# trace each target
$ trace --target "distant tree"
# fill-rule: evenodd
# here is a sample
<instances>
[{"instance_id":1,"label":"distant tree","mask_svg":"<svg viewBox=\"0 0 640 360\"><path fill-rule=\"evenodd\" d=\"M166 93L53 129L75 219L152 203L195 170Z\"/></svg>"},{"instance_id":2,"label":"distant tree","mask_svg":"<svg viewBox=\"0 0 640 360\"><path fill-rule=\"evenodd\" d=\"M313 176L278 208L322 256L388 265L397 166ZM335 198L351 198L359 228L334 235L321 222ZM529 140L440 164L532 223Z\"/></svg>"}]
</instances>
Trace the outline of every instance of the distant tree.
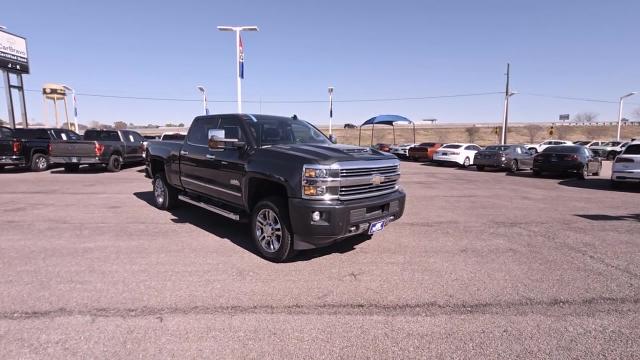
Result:
<instances>
[{"instance_id":1,"label":"distant tree","mask_svg":"<svg viewBox=\"0 0 640 360\"><path fill-rule=\"evenodd\" d=\"M178 126L172 123L168 123L164 125L166 126L164 127L176 127Z\"/></svg>"},{"instance_id":2,"label":"distant tree","mask_svg":"<svg viewBox=\"0 0 640 360\"><path fill-rule=\"evenodd\" d=\"M180 123L179 122L178 127L183 127L186 125L184 123Z\"/></svg>"},{"instance_id":3,"label":"distant tree","mask_svg":"<svg viewBox=\"0 0 640 360\"><path fill-rule=\"evenodd\" d=\"M133 123L129 123L128 126L131 127L135 127L135 124Z\"/></svg>"},{"instance_id":4,"label":"distant tree","mask_svg":"<svg viewBox=\"0 0 640 360\"><path fill-rule=\"evenodd\" d=\"M573 120L577 123L590 123L596 120L599 115L598 113L590 112L583 112L575 115L574 114Z\"/></svg>"},{"instance_id":5,"label":"distant tree","mask_svg":"<svg viewBox=\"0 0 640 360\"><path fill-rule=\"evenodd\" d=\"M532 143L536 142L537 138L538 140L538 136L543 130L544 132L544 127L540 125L534 124L529 124L524 126L524 128L527 134L529 142Z\"/></svg>"},{"instance_id":6,"label":"distant tree","mask_svg":"<svg viewBox=\"0 0 640 360\"><path fill-rule=\"evenodd\" d=\"M114 121L113 127L117 130L122 130L127 129L127 123L122 121L116 121L115 123Z\"/></svg>"},{"instance_id":7,"label":"distant tree","mask_svg":"<svg viewBox=\"0 0 640 360\"><path fill-rule=\"evenodd\" d=\"M479 127L471 126L473 127L468 127L465 129L469 142L473 143L477 141L476 140L480 132L480 128Z\"/></svg>"},{"instance_id":8,"label":"distant tree","mask_svg":"<svg viewBox=\"0 0 640 360\"><path fill-rule=\"evenodd\" d=\"M93 120L89 122L89 128L99 129L101 126L100 122L95 120Z\"/></svg>"}]
</instances>

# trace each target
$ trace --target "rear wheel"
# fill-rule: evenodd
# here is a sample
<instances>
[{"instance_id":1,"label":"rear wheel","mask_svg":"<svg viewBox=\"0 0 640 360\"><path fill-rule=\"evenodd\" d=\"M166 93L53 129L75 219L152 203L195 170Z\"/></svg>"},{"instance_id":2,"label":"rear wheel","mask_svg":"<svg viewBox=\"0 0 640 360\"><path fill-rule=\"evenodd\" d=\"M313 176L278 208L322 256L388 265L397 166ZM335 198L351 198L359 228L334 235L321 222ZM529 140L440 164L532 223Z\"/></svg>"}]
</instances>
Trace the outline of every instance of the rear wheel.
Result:
<instances>
[{"instance_id":1,"label":"rear wheel","mask_svg":"<svg viewBox=\"0 0 640 360\"><path fill-rule=\"evenodd\" d=\"M616 152L612 151L610 151L607 155L607 160L613 160L615 159L617 155Z\"/></svg>"},{"instance_id":2,"label":"rear wheel","mask_svg":"<svg viewBox=\"0 0 640 360\"><path fill-rule=\"evenodd\" d=\"M470 159L469 157L465 157L464 161L463 159L462 167L464 168L468 168L470 165Z\"/></svg>"},{"instance_id":3,"label":"rear wheel","mask_svg":"<svg viewBox=\"0 0 640 360\"><path fill-rule=\"evenodd\" d=\"M49 162L47 158L44 154L34 154L31 161L30 167L32 171L34 171L39 172L47 170L49 166Z\"/></svg>"},{"instance_id":4,"label":"rear wheel","mask_svg":"<svg viewBox=\"0 0 640 360\"><path fill-rule=\"evenodd\" d=\"M115 154L110 156L107 167L107 170L111 172L118 172L121 170L123 161L121 156Z\"/></svg>"},{"instance_id":5,"label":"rear wheel","mask_svg":"<svg viewBox=\"0 0 640 360\"><path fill-rule=\"evenodd\" d=\"M288 211L286 204L281 199L274 197L269 197L259 202L253 210L251 217L251 226L252 238L258 250L265 259L275 262L281 262L285 261L294 255L293 242L293 235L290 229Z\"/></svg>"},{"instance_id":6,"label":"rear wheel","mask_svg":"<svg viewBox=\"0 0 640 360\"><path fill-rule=\"evenodd\" d=\"M175 207L178 200L177 190L168 183L165 176L162 172L156 175L153 181L153 186L154 198L156 207L162 210L169 210Z\"/></svg>"},{"instance_id":7,"label":"rear wheel","mask_svg":"<svg viewBox=\"0 0 640 360\"><path fill-rule=\"evenodd\" d=\"M579 178L583 180L587 178L589 176L588 169L588 165L585 164L582 168L580 174L579 173Z\"/></svg>"},{"instance_id":8,"label":"rear wheel","mask_svg":"<svg viewBox=\"0 0 640 360\"><path fill-rule=\"evenodd\" d=\"M512 160L510 164L509 172L516 173L519 169L519 165L517 160Z\"/></svg>"}]
</instances>

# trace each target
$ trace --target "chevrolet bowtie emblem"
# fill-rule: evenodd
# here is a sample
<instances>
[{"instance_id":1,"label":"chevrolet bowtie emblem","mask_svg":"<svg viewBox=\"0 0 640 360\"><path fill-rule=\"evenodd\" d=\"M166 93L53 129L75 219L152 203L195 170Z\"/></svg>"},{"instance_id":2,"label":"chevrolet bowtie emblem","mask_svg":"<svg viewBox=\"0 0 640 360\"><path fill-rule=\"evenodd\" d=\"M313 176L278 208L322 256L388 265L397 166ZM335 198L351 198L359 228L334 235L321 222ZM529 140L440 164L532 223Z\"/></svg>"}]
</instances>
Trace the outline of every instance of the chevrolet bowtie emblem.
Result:
<instances>
[{"instance_id":1,"label":"chevrolet bowtie emblem","mask_svg":"<svg viewBox=\"0 0 640 360\"><path fill-rule=\"evenodd\" d=\"M376 174L375 176L374 174L371 180L371 184L376 185L380 185L384 179L384 177L380 175Z\"/></svg>"}]
</instances>

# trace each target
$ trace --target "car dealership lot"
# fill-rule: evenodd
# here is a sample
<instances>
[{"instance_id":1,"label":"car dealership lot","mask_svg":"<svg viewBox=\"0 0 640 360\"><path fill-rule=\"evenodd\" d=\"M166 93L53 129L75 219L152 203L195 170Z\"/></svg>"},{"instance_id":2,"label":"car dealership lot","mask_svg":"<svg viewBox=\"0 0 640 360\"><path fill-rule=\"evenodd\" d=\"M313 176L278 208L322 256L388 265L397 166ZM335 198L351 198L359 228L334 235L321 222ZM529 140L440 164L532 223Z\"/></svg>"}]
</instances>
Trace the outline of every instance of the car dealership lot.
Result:
<instances>
[{"instance_id":1,"label":"car dealership lot","mask_svg":"<svg viewBox=\"0 0 640 360\"><path fill-rule=\"evenodd\" d=\"M40 174L6 169L0 177L0 358L139 357L366 357L385 358L426 357L631 358L640 352L640 192L636 187L613 192L608 185L610 163L606 163L602 176L584 181L559 177L534 178L529 171L511 174L403 162L401 183L407 193L405 216L368 241L357 238L329 248L304 252L287 264L272 264L255 255L245 226L187 204L170 213L153 208L151 185L137 166L115 174L85 169L69 175L57 168Z\"/></svg>"}]
</instances>

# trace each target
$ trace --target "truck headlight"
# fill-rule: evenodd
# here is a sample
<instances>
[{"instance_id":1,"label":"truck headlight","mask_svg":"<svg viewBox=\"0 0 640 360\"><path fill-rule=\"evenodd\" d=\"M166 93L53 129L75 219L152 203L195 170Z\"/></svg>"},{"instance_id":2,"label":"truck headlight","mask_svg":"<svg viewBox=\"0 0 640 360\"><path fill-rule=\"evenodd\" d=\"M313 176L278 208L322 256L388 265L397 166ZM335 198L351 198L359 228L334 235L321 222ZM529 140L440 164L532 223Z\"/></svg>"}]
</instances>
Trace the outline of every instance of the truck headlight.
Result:
<instances>
[{"instance_id":1,"label":"truck headlight","mask_svg":"<svg viewBox=\"0 0 640 360\"><path fill-rule=\"evenodd\" d=\"M339 169L327 166L313 165L305 165L303 169L302 184L302 194L303 198L311 199L326 200L338 198L339 192L340 177Z\"/></svg>"}]
</instances>

